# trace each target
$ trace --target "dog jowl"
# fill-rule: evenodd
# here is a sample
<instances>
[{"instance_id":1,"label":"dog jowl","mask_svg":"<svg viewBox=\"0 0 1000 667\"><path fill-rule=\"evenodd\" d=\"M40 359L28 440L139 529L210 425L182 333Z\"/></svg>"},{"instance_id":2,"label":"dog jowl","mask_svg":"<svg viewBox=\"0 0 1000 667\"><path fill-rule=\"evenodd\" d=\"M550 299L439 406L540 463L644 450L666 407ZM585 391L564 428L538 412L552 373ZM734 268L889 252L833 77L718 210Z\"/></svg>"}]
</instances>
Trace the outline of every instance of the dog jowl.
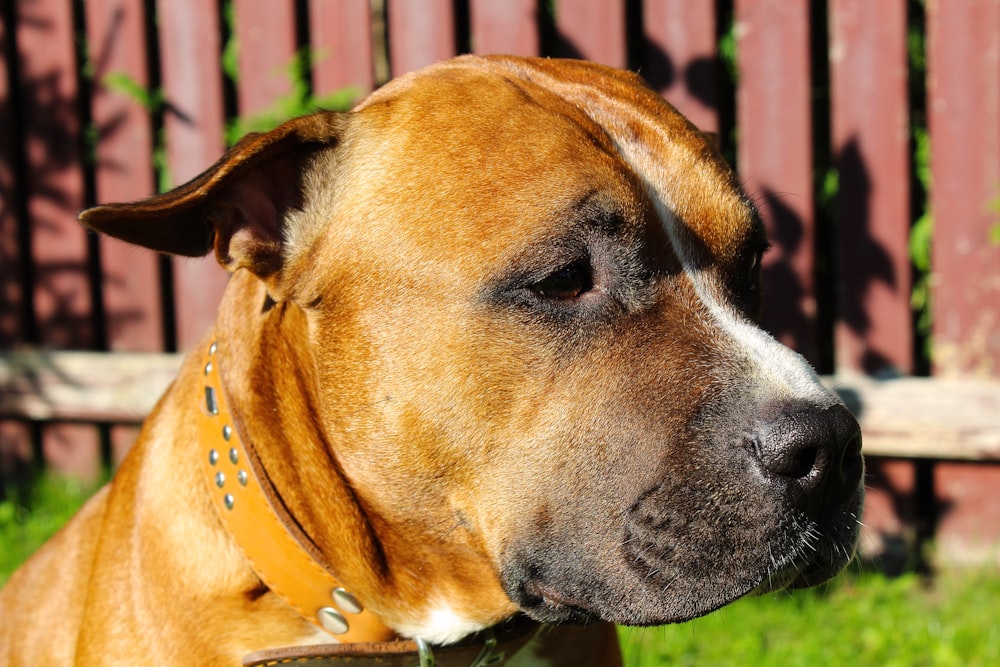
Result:
<instances>
[{"instance_id":1,"label":"dog jowl","mask_svg":"<svg viewBox=\"0 0 1000 667\"><path fill-rule=\"evenodd\" d=\"M816 584L838 573L853 555L863 495L859 425L802 359L757 327L764 232L754 207L704 136L632 74L576 61L463 57L395 80L345 114L320 112L242 141L204 174L176 191L140 203L99 206L82 217L94 229L158 251L195 256L212 252L232 274L210 341L237 432L253 449L257 476L315 559L392 632L437 643L453 641L519 614L547 623L658 624L695 618L749 593ZM254 650L333 639L261 577L205 499L211 484L198 475L199 435L194 423L204 392L203 350L196 350L157 408L111 486L12 580L1 598L0 649L38 656L41 627L17 611L43 581L54 581L41 602L64 621L47 648L70 660L108 654L133 656L150 646L191 646L223 663Z\"/></svg>"}]
</instances>

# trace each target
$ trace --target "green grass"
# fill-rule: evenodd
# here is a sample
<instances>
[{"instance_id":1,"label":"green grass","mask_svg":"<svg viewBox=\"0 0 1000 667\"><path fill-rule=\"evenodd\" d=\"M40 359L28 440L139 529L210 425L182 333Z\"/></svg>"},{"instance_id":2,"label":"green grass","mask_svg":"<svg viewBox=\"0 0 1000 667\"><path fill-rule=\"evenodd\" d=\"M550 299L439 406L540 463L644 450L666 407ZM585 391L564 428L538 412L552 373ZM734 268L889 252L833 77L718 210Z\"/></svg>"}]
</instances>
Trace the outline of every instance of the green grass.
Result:
<instances>
[{"instance_id":1,"label":"green grass","mask_svg":"<svg viewBox=\"0 0 1000 667\"><path fill-rule=\"evenodd\" d=\"M0 501L0 587L5 582L13 570L61 527L96 489L95 485L87 485L73 479L52 477L45 477L33 487L27 502L18 502L12 499Z\"/></svg>"},{"instance_id":2,"label":"green grass","mask_svg":"<svg viewBox=\"0 0 1000 667\"><path fill-rule=\"evenodd\" d=\"M826 588L745 599L699 620L680 625L645 629L621 628L620 633L629 667L676 666L780 665L784 667L840 665L886 667L957 666L1000 665L1000 572L966 571L942 573L931 582L912 574L891 579L877 574L847 574Z\"/></svg>"},{"instance_id":3,"label":"green grass","mask_svg":"<svg viewBox=\"0 0 1000 667\"><path fill-rule=\"evenodd\" d=\"M701 619L681 625L652 628L621 628L620 633L628 667L745 666L817 667L848 665L855 667L932 667L1000 665L1000 572L983 570L947 571L930 580L913 575L890 578L874 573L848 573L824 588L745 599ZM94 489L74 481L49 478L36 485L27 507L10 500L0 502L0 586L16 566L66 521Z\"/></svg>"}]
</instances>

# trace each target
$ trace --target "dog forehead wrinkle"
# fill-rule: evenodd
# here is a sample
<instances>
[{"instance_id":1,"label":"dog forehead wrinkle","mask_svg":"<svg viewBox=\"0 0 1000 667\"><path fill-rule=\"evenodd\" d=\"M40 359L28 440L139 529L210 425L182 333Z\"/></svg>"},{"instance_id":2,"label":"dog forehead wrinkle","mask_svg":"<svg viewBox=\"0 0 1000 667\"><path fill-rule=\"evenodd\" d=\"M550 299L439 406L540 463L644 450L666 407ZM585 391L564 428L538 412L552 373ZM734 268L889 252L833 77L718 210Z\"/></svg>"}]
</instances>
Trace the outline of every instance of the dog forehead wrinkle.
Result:
<instances>
[{"instance_id":1,"label":"dog forehead wrinkle","mask_svg":"<svg viewBox=\"0 0 1000 667\"><path fill-rule=\"evenodd\" d=\"M682 224L677 212L678 202L672 191L675 184L671 169L665 165L671 152L665 148L676 140L669 131L659 127L655 121L644 117L618 118L601 112L607 119L605 128L622 157L633 169L642 183L686 275L714 322L727 334L728 346L735 359L743 358L751 364L752 379L766 386L771 392L815 401L823 405L833 404L837 399L822 387L815 373L803 357L780 343L767 333L738 315L715 283L717 279L712 272L701 267L690 244L683 236L680 228ZM718 194L725 194L720 180L724 175L705 171L701 178ZM735 189L729 196L736 213L745 206L745 200ZM633 133L636 123L644 124L648 131L644 141L638 141ZM695 160L693 166L704 171L708 169ZM752 220L748 206L744 211L748 220ZM720 219L718 224L726 224L726 219Z\"/></svg>"},{"instance_id":2,"label":"dog forehead wrinkle","mask_svg":"<svg viewBox=\"0 0 1000 667\"><path fill-rule=\"evenodd\" d=\"M661 219L686 275L690 280L699 300L706 308L713 321L729 335L727 345L734 359L742 358L750 362L752 373L751 379L784 396L810 399L825 405L833 402L833 396L823 388L815 373L803 357L777 341L768 333L735 312L734 308L720 293L716 276L708 271L698 268L690 250L686 246L677 229L678 223L674 214L665 203L659 189L647 181L647 190Z\"/></svg>"}]
</instances>

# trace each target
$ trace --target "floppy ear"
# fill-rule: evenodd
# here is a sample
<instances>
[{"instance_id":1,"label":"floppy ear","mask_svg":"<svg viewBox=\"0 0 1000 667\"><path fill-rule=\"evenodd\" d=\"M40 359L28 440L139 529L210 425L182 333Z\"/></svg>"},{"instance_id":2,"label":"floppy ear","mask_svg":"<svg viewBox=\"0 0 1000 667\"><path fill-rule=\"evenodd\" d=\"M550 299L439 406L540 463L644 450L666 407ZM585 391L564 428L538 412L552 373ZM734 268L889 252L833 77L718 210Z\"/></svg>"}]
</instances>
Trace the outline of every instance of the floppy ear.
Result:
<instances>
[{"instance_id":1,"label":"floppy ear","mask_svg":"<svg viewBox=\"0 0 1000 667\"><path fill-rule=\"evenodd\" d=\"M218 262L228 269L246 268L261 277L271 276L282 267L283 220L288 209L302 206L301 174L307 160L319 150L336 145L345 125L346 115L329 112L320 112L292 120L267 133L250 134L241 140L211 167L189 182L169 192L138 202L97 206L81 213L80 220L86 226L116 238L161 252L190 256L202 256L214 248Z\"/></svg>"}]
</instances>

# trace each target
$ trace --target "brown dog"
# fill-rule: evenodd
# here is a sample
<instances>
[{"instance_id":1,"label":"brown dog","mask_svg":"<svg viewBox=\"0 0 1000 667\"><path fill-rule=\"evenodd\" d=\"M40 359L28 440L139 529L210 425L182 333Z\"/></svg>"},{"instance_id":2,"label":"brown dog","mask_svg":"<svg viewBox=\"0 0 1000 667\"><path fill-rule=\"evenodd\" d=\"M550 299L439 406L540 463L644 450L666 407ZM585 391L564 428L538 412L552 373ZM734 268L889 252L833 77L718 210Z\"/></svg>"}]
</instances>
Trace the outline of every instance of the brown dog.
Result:
<instances>
[{"instance_id":1,"label":"brown dog","mask_svg":"<svg viewBox=\"0 0 1000 667\"><path fill-rule=\"evenodd\" d=\"M632 74L574 61L464 57L397 79L345 114L319 113L244 140L201 176L176 191L135 204L102 206L83 213L85 225L162 252L215 256L232 274L215 331L190 357L115 477L68 526L11 579L0 599L0 662L7 665L236 664L249 652L322 643L384 640L394 635L441 646L482 630L523 636L507 619L521 614L544 624L585 624L539 637L519 658L554 664L615 664L614 624L662 624L695 618L750 592L815 584L839 571L852 555L862 498L860 436L856 422L802 360L756 327L760 257L766 243L759 218L731 173L699 132ZM258 654L256 660L331 660L339 650L327 647ZM512 651L502 638L499 648L473 646L462 664L485 665ZM411 643L391 643L359 649L405 654ZM379 664L416 664L411 654L391 659Z\"/></svg>"}]
</instances>

